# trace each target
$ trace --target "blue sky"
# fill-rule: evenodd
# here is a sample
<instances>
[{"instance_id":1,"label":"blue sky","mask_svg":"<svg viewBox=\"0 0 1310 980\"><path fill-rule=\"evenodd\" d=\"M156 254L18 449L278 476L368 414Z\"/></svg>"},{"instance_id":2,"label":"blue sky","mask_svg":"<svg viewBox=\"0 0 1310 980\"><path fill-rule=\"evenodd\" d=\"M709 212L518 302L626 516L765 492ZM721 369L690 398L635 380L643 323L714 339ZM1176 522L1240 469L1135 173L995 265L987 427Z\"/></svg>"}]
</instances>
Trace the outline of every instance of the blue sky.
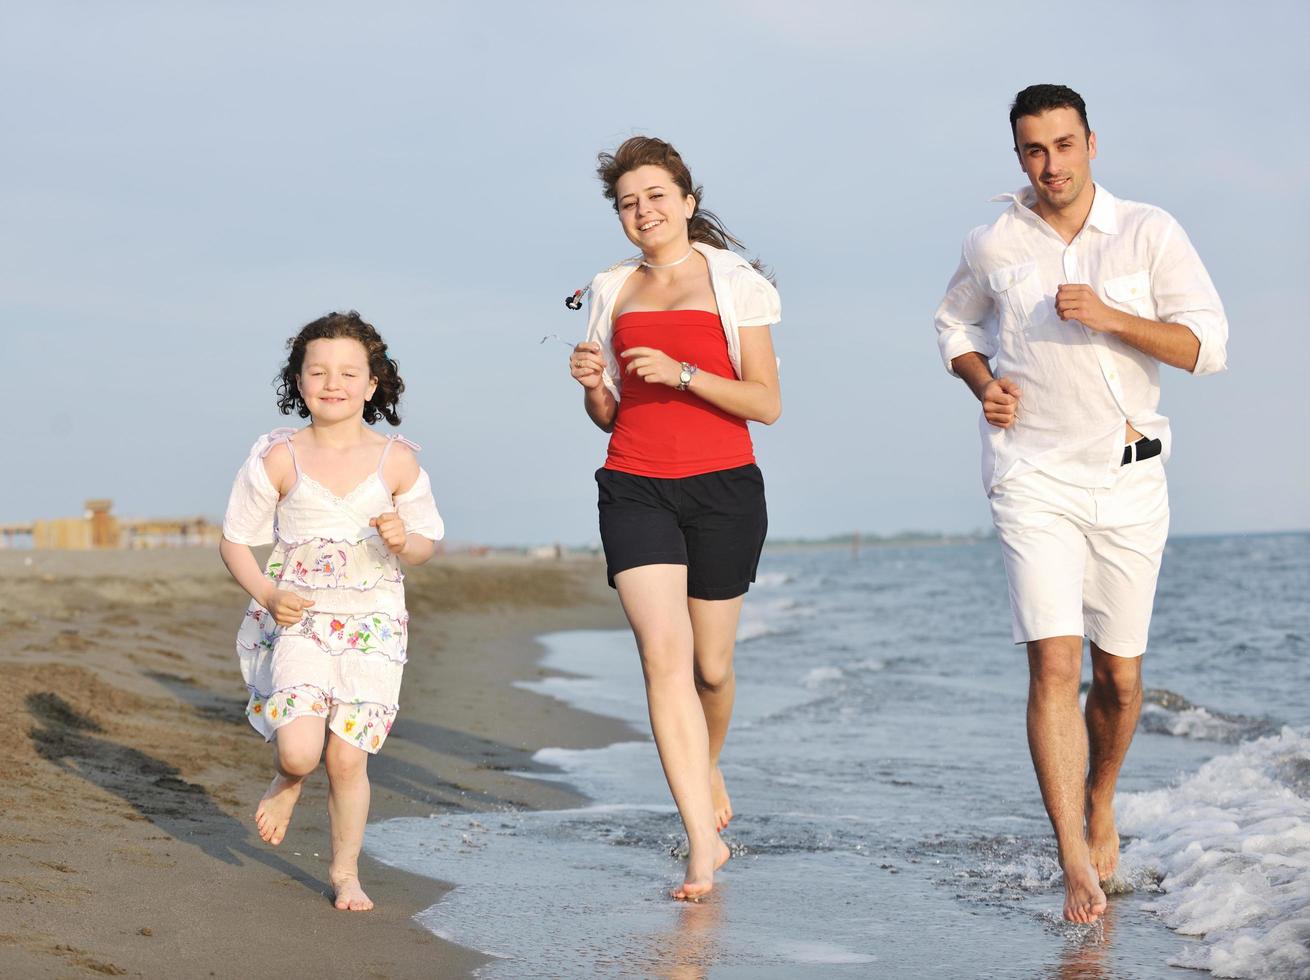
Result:
<instances>
[{"instance_id":1,"label":"blue sky","mask_svg":"<svg viewBox=\"0 0 1310 980\"><path fill-rule=\"evenodd\" d=\"M720 2L645 6L593 3L41 3L0 10L0 117L6 148L0 183L0 328L9 393L3 440L13 475L0 486L0 522L78 513L86 497L109 496L120 515L220 515L233 474L256 434L280 424L271 387L288 335L328 309L358 308L389 340L407 383L401 431L421 443L453 539L497 543L594 540L594 472L606 440L585 418L560 345L538 346L543 333L581 338L585 315L564 310L562 296L631 251L593 175L595 153L641 131L672 140L706 189L706 204L776 271L785 311L774 338L782 358L783 419L754 433L777 536L988 526L979 478L975 402L939 363L930 319L968 228L996 215L988 197L1022 184L1005 117L1014 92L1033 81L1064 81L1084 94L1100 147L1093 175L1115 194L1164 206L1183 222L1225 300L1231 326L1228 374L1196 380L1166 368L1162 408L1176 431L1170 477L1176 533L1310 528L1310 412L1300 339L1307 325L1302 284L1310 264L1310 134L1304 124L1310 7L1303 3L1109 3L1062 9L1003 4Z\"/></svg>"}]
</instances>

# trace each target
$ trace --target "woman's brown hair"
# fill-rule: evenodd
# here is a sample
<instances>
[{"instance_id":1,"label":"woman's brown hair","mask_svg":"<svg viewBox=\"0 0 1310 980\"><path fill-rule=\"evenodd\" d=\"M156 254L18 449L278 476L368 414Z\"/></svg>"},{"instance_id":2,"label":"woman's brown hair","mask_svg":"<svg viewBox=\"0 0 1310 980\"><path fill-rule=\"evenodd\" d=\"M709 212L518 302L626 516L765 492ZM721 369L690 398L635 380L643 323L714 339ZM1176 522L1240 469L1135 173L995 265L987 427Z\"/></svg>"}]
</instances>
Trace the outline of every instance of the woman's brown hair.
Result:
<instances>
[{"instance_id":1,"label":"woman's brown hair","mask_svg":"<svg viewBox=\"0 0 1310 980\"><path fill-rule=\"evenodd\" d=\"M634 136L624 141L614 153L602 152L598 154L597 173L604 186L604 196L619 210L616 187L619 179L625 174L646 165L656 166L666 171L684 195L691 195L695 200L695 209L688 223L688 237L691 242L698 242L718 248L744 251L744 244L730 233L721 220L712 212L702 207L704 191L702 186L694 184L689 169L676 149L670 144L657 138L645 136ZM764 269L757 258L750 263L760 272Z\"/></svg>"},{"instance_id":2,"label":"woman's brown hair","mask_svg":"<svg viewBox=\"0 0 1310 980\"><path fill-rule=\"evenodd\" d=\"M315 339L349 338L358 341L366 350L370 375L377 383L374 393L364 406L363 419L371 425L382 415L392 426L399 425L398 403L405 386L399 375L396 363L387 353L387 346L374 327L353 310L345 313L331 313L308 324L287 341L289 356L279 375L278 406L282 414L288 415L295 411L302 418L308 418L310 413L299 390L297 379L303 366L307 345Z\"/></svg>"}]
</instances>

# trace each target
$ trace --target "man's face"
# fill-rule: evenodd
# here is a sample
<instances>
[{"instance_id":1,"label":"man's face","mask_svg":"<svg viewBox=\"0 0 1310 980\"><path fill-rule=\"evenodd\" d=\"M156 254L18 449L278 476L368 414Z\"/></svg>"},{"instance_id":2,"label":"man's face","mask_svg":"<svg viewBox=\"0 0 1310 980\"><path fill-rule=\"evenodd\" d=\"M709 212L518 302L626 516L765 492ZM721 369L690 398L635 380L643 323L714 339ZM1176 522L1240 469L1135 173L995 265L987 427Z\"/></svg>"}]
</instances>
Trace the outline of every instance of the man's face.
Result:
<instances>
[{"instance_id":1,"label":"man's face","mask_svg":"<svg viewBox=\"0 0 1310 980\"><path fill-rule=\"evenodd\" d=\"M1090 162L1096 155L1096 136L1087 132L1077 111L1073 108L1063 107L1045 111L1037 115L1025 115L1018 118L1015 125L1016 149L1021 164L1040 202L1055 210L1062 210L1077 201L1091 182Z\"/></svg>"}]
</instances>

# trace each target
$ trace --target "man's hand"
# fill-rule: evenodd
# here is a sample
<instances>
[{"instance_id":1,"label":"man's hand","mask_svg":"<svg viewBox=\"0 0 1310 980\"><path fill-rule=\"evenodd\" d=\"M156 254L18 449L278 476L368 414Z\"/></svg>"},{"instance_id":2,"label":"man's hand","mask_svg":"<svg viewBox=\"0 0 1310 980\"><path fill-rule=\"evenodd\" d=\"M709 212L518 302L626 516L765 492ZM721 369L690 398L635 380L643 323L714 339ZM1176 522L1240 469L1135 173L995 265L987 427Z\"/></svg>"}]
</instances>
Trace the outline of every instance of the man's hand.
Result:
<instances>
[{"instance_id":1,"label":"man's hand","mask_svg":"<svg viewBox=\"0 0 1310 980\"><path fill-rule=\"evenodd\" d=\"M1055 304L1056 311L1061 320L1077 320L1090 329L1099 332L1116 333L1121 325L1122 313L1106 305L1091 286L1084 284L1062 284L1058 286Z\"/></svg>"},{"instance_id":2,"label":"man's hand","mask_svg":"<svg viewBox=\"0 0 1310 980\"><path fill-rule=\"evenodd\" d=\"M981 400L985 419L990 424L999 428L1007 428L1013 425L1018 417L1018 407L1021 393L1017 384L1008 378L998 378L988 383L982 391Z\"/></svg>"},{"instance_id":3,"label":"man's hand","mask_svg":"<svg viewBox=\"0 0 1310 980\"><path fill-rule=\"evenodd\" d=\"M263 604L273 616L275 621L278 625L286 627L293 626L301 621L307 608L313 606L314 602L289 591L274 589Z\"/></svg>"},{"instance_id":4,"label":"man's hand","mask_svg":"<svg viewBox=\"0 0 1310 980\"><path fill-rule=\"evenodd\" d=\"M369 526L376 528L381 539L391 553L398 554L404 550L407 542L407 534L403 522L395 512L389 512L380 515L370 520Z\"/></svg>"}]
</instances>

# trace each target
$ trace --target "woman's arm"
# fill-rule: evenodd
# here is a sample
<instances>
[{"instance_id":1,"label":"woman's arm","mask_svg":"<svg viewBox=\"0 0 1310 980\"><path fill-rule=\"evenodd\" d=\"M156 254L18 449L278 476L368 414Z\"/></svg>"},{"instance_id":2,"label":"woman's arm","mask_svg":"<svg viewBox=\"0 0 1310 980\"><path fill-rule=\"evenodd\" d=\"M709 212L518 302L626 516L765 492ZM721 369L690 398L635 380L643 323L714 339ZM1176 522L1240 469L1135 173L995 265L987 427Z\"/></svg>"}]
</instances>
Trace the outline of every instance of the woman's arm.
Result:
<instances>
[{"instance_id":1,"label":"woman's arm","mask_svg":"<svg viewBox=\"0 0 1310 980\"><path fill-rule=\"evenodd\" d=\"M780 388L776 362L769 326L740 327L741 380L722 377L697 370L687 388L711 405L740 418L772 425L781 415ZM681 364L661 351L646 347L635 347L623 352L626 372L635 373L644 380L676 388L680 382Z\"/></svg>"},{"instance_id":2,"label":"woman's arm","mask_svg":"<svg viewBox=\"0 0 1310 980\"><path fill-rule=\"evenodd\" d=\"M584 342L577 344L570 356L570 373L584 389L584 408L594 424L607 433L612 430L617 412L617 401L603 383L604 361L599 343L594 342Z\"/></svg>"}]
</instances>

